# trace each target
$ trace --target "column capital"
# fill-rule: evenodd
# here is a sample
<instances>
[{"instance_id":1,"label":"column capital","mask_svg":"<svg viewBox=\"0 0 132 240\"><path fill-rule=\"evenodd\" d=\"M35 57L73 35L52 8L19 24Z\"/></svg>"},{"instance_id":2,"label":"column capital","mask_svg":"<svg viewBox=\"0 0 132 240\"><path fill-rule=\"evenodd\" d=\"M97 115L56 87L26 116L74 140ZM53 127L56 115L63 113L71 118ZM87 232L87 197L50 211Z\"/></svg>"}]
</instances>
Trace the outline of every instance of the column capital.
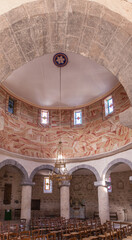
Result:
<instances>
[{"instance_id":1,"label":"column capital","mask_svg":"<svg viewBox=\"0 0 132 240\"><path fill-rule=\"evenodd\" d=\"M23 181L21 184L21 186L31 186L35 185L35 183L29 180L25 180L27 181Z\"/></svg>"},{"instance_id":2,"label":"column capital","mask_svg":"<svg viewBox=\"0 0 132 240\"><path fill-rule=\"evenodd\" d=\"M65 186L70 187L70 180L64 180L59 183L59 187L61 187Z\"/></svg>"},{"instance_id":3,"label":"column capital","mask_svg":"<svg viewBox=\"0 0 132 240\"><path fill-rule=\"evenodd\" d=\"M107 185L106 181L102 180L104 181L98 181L94 182L94 186L99 187L99 186L106 187L107 187Z\"/></svg>"}]
</instances>

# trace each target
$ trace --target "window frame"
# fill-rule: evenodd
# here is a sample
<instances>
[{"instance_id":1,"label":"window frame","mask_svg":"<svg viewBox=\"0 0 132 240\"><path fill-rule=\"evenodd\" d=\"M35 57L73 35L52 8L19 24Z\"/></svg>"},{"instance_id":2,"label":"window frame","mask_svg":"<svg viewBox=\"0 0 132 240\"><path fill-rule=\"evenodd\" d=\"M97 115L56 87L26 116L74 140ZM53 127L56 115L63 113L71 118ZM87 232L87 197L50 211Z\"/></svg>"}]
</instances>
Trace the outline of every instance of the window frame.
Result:
<instances>
[{"instance_id":1,"label":"window frame","mask_svg":"<svg viewBox=\"0 0 132 240\"><path fill-rule=\"evenodd\" d=\"M15 113L15 100L11 97L9 95L8 102L8 109L7 109L9 114L14 115ZM9 109L9 105L10 99L13 103L13 112L10 112Z\"/></svg>"},{"instance_id":2,"label":"window frame","mask_svg":"<svg viewBox=\"0 0 132 240\"><path fill-rule=\"evenodd\" d=\"M114 103L113 97L114 96L110 95L108 97L104 99L104 113L105 117L109 117L108 116L114 113ZM112 103L113 111L111 112L110 112L109 108L110 109L109 101L111 100L112 98Z\"/></svg>"},{"instance_id":3,"label":"window frame","mask_svg":"<svg viewBox=\"0 0 132 240\"><path fill-rule=\"evenodd\" d=\"M82 119L82 109L77 109L79 110L74 110L74 126L78 126L82 125L82 122L83 122ZM81 123L76 123L77 120L75 119L77 119L76 114L77 113L81 113L81 118L80 116L81 122Z\"/></svg>"},{"instance_id":4,"label":"window frame","mask_svg":"<svg viewBox=\"0 0 132 240\"><path fill-rule=\"evenodd\" d=\"M40 112L40 124L43 126L48 126L49 124L49 110L41 109ZM43 116L42 118L42 112L48 113L47 114L47 123L42 123Z\"/></svg>"},{"instance_id":5,"label":"window frame","mask_svg":"<svg viewBox=\"0 0 132 240\"><path fill-rule=\"evenodd\" d=\"M53 183L49 176L45 176L43 182L43 193L52 193L53 191ZM46 179L50 180L49 181L49 189L46 189L46 184L47 186L46 181Z\"/></svg>"}]
</instances>

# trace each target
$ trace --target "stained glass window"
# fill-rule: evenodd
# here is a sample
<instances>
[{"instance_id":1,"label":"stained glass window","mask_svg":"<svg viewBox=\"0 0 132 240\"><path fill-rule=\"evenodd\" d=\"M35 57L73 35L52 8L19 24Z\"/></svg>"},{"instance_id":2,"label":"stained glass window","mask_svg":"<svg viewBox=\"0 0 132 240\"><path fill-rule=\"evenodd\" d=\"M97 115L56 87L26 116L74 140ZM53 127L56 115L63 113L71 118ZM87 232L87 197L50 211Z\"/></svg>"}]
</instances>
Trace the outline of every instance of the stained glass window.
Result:
<instances>
[{"instance_id":1,"label":"stained glass window","mask_svg":"<svg viewBox=\"0 0 132 240\"><path fill-rule=\"evenodd\" d=\"M74 113L74 125L77 125L82 124L82 110L75 110Z\"/></svg>"},{"instance_id":2,"label":"stained glass window","mask_svg":"<svg viewBox=\"0 0 132 240\"><path fill-rule=\"evenodd\" d=\"M104 100L105 108L105 116L109 115L110 114L114 111L113 104L113 100L112 96L110 96Z\"/></svg>"},{"instance_id":3,"label":"stained glass window","mask_svg":"<svg viewBox=\"0 0 132 240\"><path fill-rule=\"evenodd\" d=\"M43 189L44 193L52 193L52 179L51 181L49 177L44 177L44 188L43 186L44 190Z\"/></svg>"},{"instance_id":4,"label":"stained glass window","mask_svg":"<svg viewBox=\"0 0 132 240\"><path fill-rule=\"evenodd\" d=\"M45 124L44 125L49 123L49 111L47 110L41 110L41 124Z\"/></svg>"},{"instance_id":5,"label":"stained glass window","mask_svg":"<svg viewBox=\"0 0 132 240\"><path fill-rule=\"evenodd\" d=\"M112 192L111 177L109 177L108 183L109 183L107 188L108 190L108 192Z\"/></svg>"},{"instance_id":6,"label":"stained glass window","mask_svg":"<svg viewBox=\"0 0 132 240\"><path fill-rule=\"evenodd\" d=\"M13 99L9 97L8 107L8 111L9 113L14 114L14 100Z\"/></svg>"}]
</instances>

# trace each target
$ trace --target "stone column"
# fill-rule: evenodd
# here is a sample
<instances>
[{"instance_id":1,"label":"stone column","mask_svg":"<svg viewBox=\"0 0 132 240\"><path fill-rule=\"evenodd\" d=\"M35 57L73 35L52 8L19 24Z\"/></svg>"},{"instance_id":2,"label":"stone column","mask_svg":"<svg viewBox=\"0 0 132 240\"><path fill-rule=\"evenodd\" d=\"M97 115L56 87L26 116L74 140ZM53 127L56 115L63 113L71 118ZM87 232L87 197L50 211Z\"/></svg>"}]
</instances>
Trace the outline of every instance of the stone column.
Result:
<instances>
[{"instance_id":1,"label":"stone column","mask_svg":"<svg viewBox=\"0 0 132 240\"><path fill-rule=\"evenodd\" d=\"M97 181L99 182L95 182L94 185L98 187L98 201L99 215L101 222L101 224L105 223L107 219L108 220L110 219L109 216L109 199L107 186L105 182L106 181Z\"/></svg>"},{"instance_id":2,"label":"stone column","mask_svg":"<svg viewBox=\"0 0 132 240\"><path fill-rule=\"evenodd\" d=\"M21 202L21 219L26 219L26 223L29 224L31 217L31 203L32 191L32 187L33 183L23 183L22 186Z\"/></svg>"},{"instance_id":3,"label":"stone column","mask_svg":"<svg viewBox=\"0 0 132 240\"><path fill-rule=\"evenodd\" d=\"M60 216L65 218L68 219L70 218L70 181L62 181L60 185Z\"/></svg>"}]
</instances>

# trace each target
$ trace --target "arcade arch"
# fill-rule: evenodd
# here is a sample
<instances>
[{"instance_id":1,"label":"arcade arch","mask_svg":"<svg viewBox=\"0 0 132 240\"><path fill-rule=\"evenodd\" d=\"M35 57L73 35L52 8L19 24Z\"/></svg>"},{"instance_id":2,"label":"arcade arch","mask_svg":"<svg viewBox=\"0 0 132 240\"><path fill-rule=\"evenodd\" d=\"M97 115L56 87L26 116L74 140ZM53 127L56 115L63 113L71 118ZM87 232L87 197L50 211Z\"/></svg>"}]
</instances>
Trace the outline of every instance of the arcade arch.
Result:
<instances>
[{"instance_id":1,"label":"arcade arch","mask_svg":"<svg viewBox=\"0 0 132 240\"><path fill-rule=\"evenodd\" d=\"M109 204L109 208L110 212L114 212L118 214L117 215L118 220L125 221L131 221L132 219L131 217L132 215L131 197L132 191L132 185L129 180L130 176L132 176L132 164L129 160L125 159L115 159L115 160L108 164L104 171L105 180L107 180L108 186Z\"/></svg>"},{"instance_id":2,"label":"arcade arch","mask_svg":"<svg viewBox=\"0 0 132 240\"><path fill-rule=\"evenodd\" d=\"M28 180L28 174L25 168L18 162L12 159L7 159L1 162L0 163L0 169L7 166L11 166L17 168L21 173L23 177L23 182L27 182Z\"/></svg>"},{"instance_id":3,"label":"arcade arch","mask_svg":"<svg viewBox=\"0 0 132 240\"><path fill-rule=\"evenodd\" d=\"M95 212L98 212L98 193L97 189L94 185L95 180L96 182L96 177L92 170L90 170L82 165L82 167L76 168L73 170L72 171L72 179L70 183L70 212L71 218L94 218Z\"/></svg>"},{"instance_id":4,"label":"arcade arch","mask_svg":"<svg viewBox=\"0 0 132 240\"><path fill-rule=\"evenodd\" d=\"M32 204L35 206L31 206L31 216L34 217L39 217L43 216L50 217L56 217L60 216L60 189L57 181L50 181L50 189L53 189L49 192L44 192L45 186L45 178L48 177L49 177L49 172L53 171L54 170L53 168L45 167L44 166L37 169L35 170L38 170L33 173L35 173L32 179L34 184L32 188Z\"/></svg>"}]
</instances>

